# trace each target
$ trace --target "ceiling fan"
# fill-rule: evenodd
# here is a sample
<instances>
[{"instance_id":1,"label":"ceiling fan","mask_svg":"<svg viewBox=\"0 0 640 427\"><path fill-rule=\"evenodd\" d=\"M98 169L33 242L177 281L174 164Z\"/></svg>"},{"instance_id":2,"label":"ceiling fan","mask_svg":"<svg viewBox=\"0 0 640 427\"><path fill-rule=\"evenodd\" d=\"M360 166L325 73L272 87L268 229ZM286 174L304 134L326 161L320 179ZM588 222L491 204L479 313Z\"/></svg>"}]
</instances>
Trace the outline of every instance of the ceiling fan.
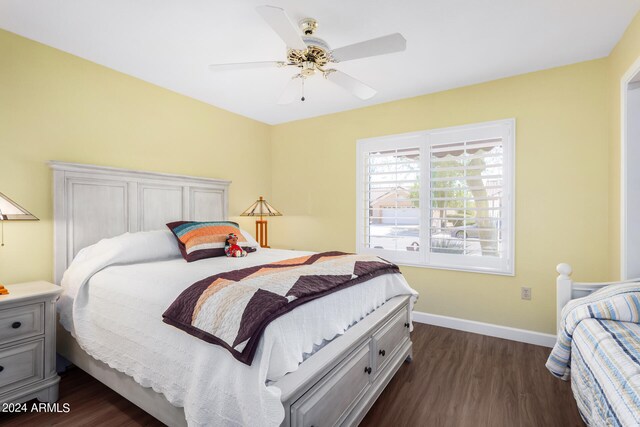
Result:
<instances>
[{"instance_id":1,"label":"ceiling fan","mask_svg":"<svg viewBox=\"0 0 640 427\"><path fill-rule=\"evenodd\" d=\"M365 100L372 97L377 93L374 89L354 78L334 68L327 68L331 64L402 51L406 50L406 41L400 33L396 33L349 45L332 50L328 43L314 35L318 27L317 21L312 18L306 18L300 21L299 25L302 35L298 31L283 9L278 7L265 5L257 7L257 11L272 29L277 33L287 46L287 52L286 61L271 61L239 63L214 64L209 66L210 71L225 71L230 70L275 67L298 67L298 71L288 83L278 101L279 104L289 104L301 93L301 101L305 101L304 92L304 80L318 73L331 82L341 87L358 98Z\"/></svg>"}]
</instances>

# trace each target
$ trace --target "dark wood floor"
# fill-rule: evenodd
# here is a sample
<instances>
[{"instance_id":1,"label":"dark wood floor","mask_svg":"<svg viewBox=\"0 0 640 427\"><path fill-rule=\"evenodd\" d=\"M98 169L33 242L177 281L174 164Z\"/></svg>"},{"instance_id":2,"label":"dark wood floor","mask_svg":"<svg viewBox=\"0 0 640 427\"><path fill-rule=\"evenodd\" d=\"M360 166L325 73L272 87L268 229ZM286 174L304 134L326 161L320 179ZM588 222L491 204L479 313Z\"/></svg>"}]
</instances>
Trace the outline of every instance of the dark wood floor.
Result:
<instances>
[{"instance_id":1,"label":"dark wood floor","mask_svg":"<svg viewBox=\"0 0 640 427\"><path fill-rule=\"evenodd\" d=\"M360 426L510 426L584 426L571 391L570 383L559 380L551 375L544 366L551 349L543 347L432 326L417 324L412 334L414 359L412 363L403 366L389 384L362 422Z\"/></svg>"},{"instance_id":2,"label":"dark wood floor","mask_svg":"<svg viewBox=\"0 0 640 427\"><path fill-rule=\"evenodd\" d=\"M569 384L552 377L543 366L550 349L531 345L426 325L417 324L412 335L414 346L414 358L412 364L405 363L362 422L361 426L433 426L437 427L456 426L583 426ZM63 375L60 387L60 403L70 403L70 412L56 414L32 413L17 415L0 414L0 424L4 426L152 426L163 425L140 409L78 369L73 369Z\"/></svg>"}]
</instances>

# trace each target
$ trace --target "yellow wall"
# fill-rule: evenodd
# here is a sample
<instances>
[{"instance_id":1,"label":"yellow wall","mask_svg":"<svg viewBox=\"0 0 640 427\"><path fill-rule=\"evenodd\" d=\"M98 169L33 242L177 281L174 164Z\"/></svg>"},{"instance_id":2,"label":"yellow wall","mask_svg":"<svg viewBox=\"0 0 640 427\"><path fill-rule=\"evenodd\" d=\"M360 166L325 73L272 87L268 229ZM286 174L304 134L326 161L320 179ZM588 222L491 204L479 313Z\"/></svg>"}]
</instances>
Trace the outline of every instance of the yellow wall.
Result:
<instances>
[{"instance_id":1,"label":"yellow wall","mask_svg":"<svg viewBox=\"0 0 640 427\"><path fill-rule=\"evenodd\" d=\"M6 245L0 249L0 283L52 278L52 219L51 172L46 163L49 159L219 178L232 180L230 196L230 215L237 215L252 203L259 194L270 195L270 163L263 160L269 157L269 126L225 111L169 91L51 48L0 30L0 190L40 218L40 222L8 223L4 226Z\"/></svg>"},{"instance_id":2,"label":"yellow wall","mask_svg":"<svg viewBox=\"0 0 640 427\"><path fill-rule=\"evenodd\" d=\"M607 60L598 60L341 113L275 126L272 133L272 203L287 215L271 220L271 245L278 247L323 250L338 249L352 252L355 248L355 167L356 139L507 118L516 118L516 277L406 267L402 270L410 283L421 295L416 310L550 333L555 333L555 265L559 262L571 262L580 278L587 280L605 279L608 271L607 237L608 233L608 126L606 80ZM532 286L532 301L520 300L520 286Z\"/></svg>"},{"instance_id":3,"label":"yellow wall","mask_svg":"<svg viewBox=\"0 0 640 427\"><path fill-rule=\"evenodd\" d=\"M628 27L623 36L608 58L609 68L608 88L610 95L610 134L609 138L610 146L609 168L610 172L609 202L610 210L610 225L609 229L610 243L610 275L612 279L617 279L620 274L620 171L621 128L621 81L624 75L640 57L640 12Z\"/></svg>"},{"instance_id":4,"label":"yellow wall","mask_svg":"<svg viewBox=\"0 0 640 427\"><path fill-rule=\"evenodd\" d=\"M50 159L232 179L230 214L234 217L259 194L265 194L286 216L270 220L270 243L275 247L318 250L355 250L355 146L356 139L514 117L517 121L516 180L516 277L509 277L419 268L402 268L409 282L422 294L417 310L551 333L555 330L555 263L563 261L573 264L577 280L605 280L618 275L619 245L619 79L640 54L640 18L638 14L611 57L351 111L274 126L270 126L235 115L6 32L0 32L0 189L42 219L36 223L9 223L5 225L6 246L0 249L0 281L11 282L52 277L51 173L45 163ZM533 287L533 301L520 300L520 285ZM173 155L175 148L190 150L188 156ZM252 230L250 219L241 223Z\"/></svg>"}]
</instances>

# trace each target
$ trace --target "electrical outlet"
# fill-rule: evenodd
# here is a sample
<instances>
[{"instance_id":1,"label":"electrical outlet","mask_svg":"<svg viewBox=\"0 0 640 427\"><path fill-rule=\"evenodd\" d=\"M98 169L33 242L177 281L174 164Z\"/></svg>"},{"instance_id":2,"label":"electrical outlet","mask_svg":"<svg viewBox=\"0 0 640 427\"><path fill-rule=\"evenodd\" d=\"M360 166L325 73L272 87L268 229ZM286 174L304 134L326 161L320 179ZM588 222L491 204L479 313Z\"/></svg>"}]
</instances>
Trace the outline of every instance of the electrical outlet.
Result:
<instances>
[{"instance_id":1,"label":"electrical outlet","mask_svg":"<svg viewBox=\"0 0 640 427\"><path fill-rule=\"evenodd\" d=\"M531 288L529 287L521 287L521 299L526 300L531 300L532 297L531 292Z\"/></svg>"}]
</instances>

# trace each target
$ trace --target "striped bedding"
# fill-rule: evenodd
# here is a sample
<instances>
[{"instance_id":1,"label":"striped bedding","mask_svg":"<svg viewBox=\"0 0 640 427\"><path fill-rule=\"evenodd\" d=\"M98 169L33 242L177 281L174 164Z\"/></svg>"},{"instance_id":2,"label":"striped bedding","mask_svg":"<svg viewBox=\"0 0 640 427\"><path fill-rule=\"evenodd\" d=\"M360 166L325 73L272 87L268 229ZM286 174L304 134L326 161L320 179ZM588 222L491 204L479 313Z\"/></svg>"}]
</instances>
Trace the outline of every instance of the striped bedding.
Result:
<instances>
[{"instance_id":1,"label":"striped bedding","mask_svg":"<svg viewBox=\"0 0 640 427\"><path fill-rule=\"evenodd\" d=\"M597 426L640 426L640 283L628 283L604 287L586 297L570 301L562 312L562 320L557 341L548 359L546 366L552 374L564 380L571 378L573 391L581 413L588 425Z\"/></svg>"},{"instance_id":2,"label":"striped bedding","mask_svg":"<svg viewBox=\"0 0 640 427\"><path fill-rule=\"evenodd\" d=\"M596 319L585 319L575 330L573 336L573 346L571 354L571 385L580 413L587 424L591 426L636 426L640 425L640 347L640 325L635 323Z\"/></svg>"}]
</instances>

